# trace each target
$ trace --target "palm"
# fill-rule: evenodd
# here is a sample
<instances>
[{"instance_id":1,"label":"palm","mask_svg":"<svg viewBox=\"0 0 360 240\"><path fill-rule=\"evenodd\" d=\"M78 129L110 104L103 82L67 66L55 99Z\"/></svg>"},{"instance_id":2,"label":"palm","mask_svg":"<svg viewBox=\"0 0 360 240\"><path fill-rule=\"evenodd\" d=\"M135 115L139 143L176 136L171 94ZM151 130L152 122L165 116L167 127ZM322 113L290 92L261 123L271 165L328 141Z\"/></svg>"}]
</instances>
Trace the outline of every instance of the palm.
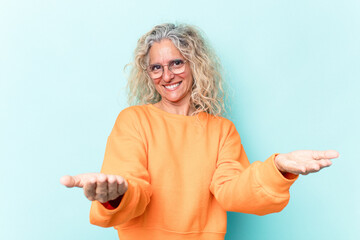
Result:
<instances>
[{"instance_id":1,"label":"palm","mask_svg":"<svg viewBox=\"0 0 360 240\"><path fill-rule=\"evenodd\" d=\"M306 175L313 172L316 172L322 169L322 168L330 166L332 164L331 159L336 158L340 155L338 152L334 150L321 151L309 150L298 150L285 154L281 154L277 156L275 160L275 164L279 170L283 172L287 172L295 174L301 174Z\"/></svg>"},{"instance_id":2,"label":"palm","mask_svg":"<svg viewBox=\"0 0 360 240\"><path fill-rule=\"evenodd\" d=\"M121 196L126 192L128 188L128 184L124 178L120 176L116 175L111 175L100 173L84 173L86 174L81 174L74 176L63 176L60 180L61 184L65 185L65 186L70 188L75 187L79 187L84 189L84 193L87 198L92 201L97 200L101 202L105 202L116 199Z\"/></svg>"}]
</instances>

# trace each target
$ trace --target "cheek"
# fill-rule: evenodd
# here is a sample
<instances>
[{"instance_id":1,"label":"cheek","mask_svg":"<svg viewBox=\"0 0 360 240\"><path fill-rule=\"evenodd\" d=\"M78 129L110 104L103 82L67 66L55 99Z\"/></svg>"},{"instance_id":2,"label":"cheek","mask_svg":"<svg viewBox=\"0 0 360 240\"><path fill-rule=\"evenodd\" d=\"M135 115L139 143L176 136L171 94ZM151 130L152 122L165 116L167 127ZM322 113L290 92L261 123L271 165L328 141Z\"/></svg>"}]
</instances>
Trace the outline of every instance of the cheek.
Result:
<instances>
[{"instance_id":1,"label":"cheek","mask_svg":"<svg viewBox=\"0 0 360 240\"><path fill-rule=\"evenodd\" d=\"M162 79L154 79L156 80L152 80L155 85L159 85L159 84L161 80Z\"/></svg>"},{"instance_id":2,"label":"cheek","mask_svg":"<svg viewBox=\"0 0 360 240\"><path fill-rule=\"evenodd\" d=\"M188 82L192 82L192 76L191 72L185 72L183 73L178 75L179 77L187 81Z\"/></svg>"},{"instance_id":3,"label":"cheek","mask_svg":"<svg viewBox=\"0 0 360 240\"><path fill-rule=\"evenodd\" d=\"M191 73L187 73L189 74L186 74L182 77L186 80L186 84L191 86L193 81L193 77Z\"/></svg>"}]
</instances>

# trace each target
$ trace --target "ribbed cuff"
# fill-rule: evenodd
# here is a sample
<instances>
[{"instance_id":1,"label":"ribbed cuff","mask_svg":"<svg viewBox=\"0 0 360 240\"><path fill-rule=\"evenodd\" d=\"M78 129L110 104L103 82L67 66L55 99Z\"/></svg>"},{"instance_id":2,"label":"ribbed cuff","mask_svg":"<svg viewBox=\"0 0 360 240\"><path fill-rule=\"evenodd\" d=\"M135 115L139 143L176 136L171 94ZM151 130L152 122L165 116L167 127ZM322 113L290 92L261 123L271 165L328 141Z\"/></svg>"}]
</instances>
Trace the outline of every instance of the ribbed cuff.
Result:
<instances>
[{"instance_id":1,"label":"ribbed cuff","mask_svg":"<svg viewBox=\"0 0 360 240\"><path fill-rule=\"evenodd\" d=\"M284 197L288 195L289 190L290 186L294 183L298 176L294 175L293 178L288 178L284 177L282 173L276 168L274 160L276 155L278 155L278 153L274 153L276 154L271 155L266 161L262 163L257 172L257 176L256 176L259 183L266 191L275 196L282 197Z\"/></svg>"},{"instance_id":2,"label":"ribbed cuff","mask_svg":"<svg viewBox=\"0 0 360 240\"><path fill-rule=\"evenodd\" d=\"M101 203L97 201L94 202L98 205L97 210L100 215L111 215L122 210L125 206L127 206L130 200L131 200L129 196L130 196L132 191L133 191L133 187L128 180L126 180L128 183L128 188L126 192L124 194L120 203L117 208L110 209L105 206Z\"/></svg>"}]
</instances>

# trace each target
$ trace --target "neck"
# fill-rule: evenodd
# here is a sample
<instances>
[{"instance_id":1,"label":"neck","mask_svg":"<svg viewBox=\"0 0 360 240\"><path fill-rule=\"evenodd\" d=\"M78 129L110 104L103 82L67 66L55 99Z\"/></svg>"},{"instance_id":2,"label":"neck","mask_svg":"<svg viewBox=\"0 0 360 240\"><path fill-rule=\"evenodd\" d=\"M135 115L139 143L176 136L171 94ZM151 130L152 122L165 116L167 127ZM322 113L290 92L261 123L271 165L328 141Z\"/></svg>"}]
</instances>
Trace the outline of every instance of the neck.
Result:
<instances>
[{"instance_id":1,"label":"neck","mask_svg":"<svg viewBox=\"0 0 360 240\"><path fill-rule=\"evenodd\" d=\"M190 105L190 101L189 100L187 104L173 103L169 103L163 100L161 100L161 101L153 105L160 109L169 113L181 115L190 116L195 110L195 108L194 107Z\"/></svg>"}]
</instances>

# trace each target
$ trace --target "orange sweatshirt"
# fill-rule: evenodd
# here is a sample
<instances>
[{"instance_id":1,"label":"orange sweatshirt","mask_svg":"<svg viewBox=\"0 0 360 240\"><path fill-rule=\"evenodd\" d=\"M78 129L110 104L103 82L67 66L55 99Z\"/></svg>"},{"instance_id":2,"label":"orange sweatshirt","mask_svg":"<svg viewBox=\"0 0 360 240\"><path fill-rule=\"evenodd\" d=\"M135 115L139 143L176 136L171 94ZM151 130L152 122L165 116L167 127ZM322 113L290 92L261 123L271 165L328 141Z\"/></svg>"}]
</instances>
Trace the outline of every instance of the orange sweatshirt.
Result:
<instances>
[{"instance_id":1,"label":"orange sweatshirt","mask_svg":"<svg viewBox=\"0 0 360 240\"><path fill-rule=\"evenodd\" d=\"M223 240L226 232L227 215L225 211L231 211L261 215L281 211L287 204L289 200L289 189L296 178L290 179L285 178L276 168L274 164L275 153L264 162L257 161L251 164L249 163L238 133L233 123L225 118L213 116L202 112L197 116L186 116L167 113L150 104L130 107L122 111L117 119L107 142L104 160L101 172L108 174L122 175L128 182L129 186L119 206L112 210L106 208L98 201L92 202L90 213L90 223L100 226L116 228L121 240L156 239L176 240L185 239Z\"/></svg>"}]
</instances>

